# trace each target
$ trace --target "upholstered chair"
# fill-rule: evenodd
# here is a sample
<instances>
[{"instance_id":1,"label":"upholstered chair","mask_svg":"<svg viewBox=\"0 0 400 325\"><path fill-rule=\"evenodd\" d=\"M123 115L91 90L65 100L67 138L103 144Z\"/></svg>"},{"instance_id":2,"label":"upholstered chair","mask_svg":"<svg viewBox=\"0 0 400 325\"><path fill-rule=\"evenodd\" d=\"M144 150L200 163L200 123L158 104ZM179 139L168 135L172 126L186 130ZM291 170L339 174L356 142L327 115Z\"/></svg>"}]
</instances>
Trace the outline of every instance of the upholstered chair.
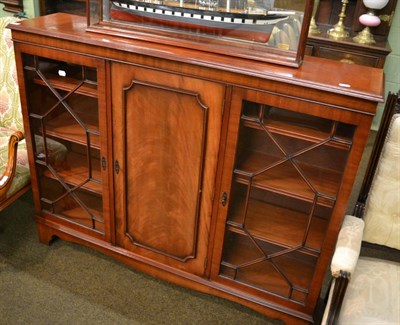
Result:
<instances>
[{"instance_id":1,"label":"upholstered chair","mask_svg":"<svg viewBox=\"0 0 400 325\"><path fill-rule=\"evenodd\" d=\"M5 27L11 23L15 23L19 19L14 17L4 17L0 19L0 177L0 211L7 206L30 188L30 177L26 146L23 133L23 126L18 85L13 43L11 37L11 31Z\"/></svg>"},{"instance_id":2,"label":"upholstered chair","mask_svg":"<svg viewBox=\"0 0 400 325\"><path fill-rule=\"evenodd\" d=\"M381 128L377 134L382 138L378 138L370 160L363 186L358 205L355 212L363 215L345 217L339 236L331 265L333 279L322 324L367 325L400 324L400 265L399 261L400 249L400 114L391 114L385 108L387 121L383 120ZM372 243L376 251L387 256L394 256L393 261L376 258L360 256L362 241L364 246L368 243ZM393 102L393 112L400 109L400 99L394 94L388 99Z\"/></svg>"}]
</instances>

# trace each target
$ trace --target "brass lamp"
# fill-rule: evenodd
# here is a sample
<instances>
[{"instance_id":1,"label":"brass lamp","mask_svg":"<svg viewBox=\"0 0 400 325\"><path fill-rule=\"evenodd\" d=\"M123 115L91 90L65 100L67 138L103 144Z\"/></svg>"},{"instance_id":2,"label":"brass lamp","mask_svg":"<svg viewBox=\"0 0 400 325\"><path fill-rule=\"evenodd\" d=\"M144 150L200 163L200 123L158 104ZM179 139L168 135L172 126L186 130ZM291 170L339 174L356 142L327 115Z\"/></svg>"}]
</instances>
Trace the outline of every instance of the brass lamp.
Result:
<instances>
[{"instance_id":1,"label":"brass lamp","mask_svg":"<svg viewBox=\"0 0 400 325\"><path fill-rule=\"evenodd\" d=\"M375 43L372 33L370 31L370 27L374 27L378 26L381 22L380 18L375 15L375 10L380 10L384 8L390 0L362 0L366 8L367 6L368 12L360 16L359 20L362 25L366 26L357 36L352 39L358 43L370 45Z\"/></svg>"}]
</instances>

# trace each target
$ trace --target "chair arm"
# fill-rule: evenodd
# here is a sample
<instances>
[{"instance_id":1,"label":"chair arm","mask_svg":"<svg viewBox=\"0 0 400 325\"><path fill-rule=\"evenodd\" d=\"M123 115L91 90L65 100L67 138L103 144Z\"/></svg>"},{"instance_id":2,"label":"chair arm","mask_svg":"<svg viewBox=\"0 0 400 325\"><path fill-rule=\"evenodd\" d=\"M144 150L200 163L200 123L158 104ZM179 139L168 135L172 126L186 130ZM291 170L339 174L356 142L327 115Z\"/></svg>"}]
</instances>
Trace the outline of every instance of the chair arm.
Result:
<instances>
[{"instance_id":1,"label":"chair arm","mask_svg":"<svg viewBox=\"0 0 400 325\"><path fill-rule=\"evenodd\" d=\"M15 174L16 168L17 156L18 142L24 139L23 133L19 131L15 131L10 137L8 145L8 158L6 166L2 176L0 179L0 200L3 200L6 196L7 192L11 185Z\"/></svg>"},{"instance_id":2,"label":"chair arm","mask_svg":"<svg viewBox=\"0 0 400 325\"><path fill-rule=\"evenodd\" d=\"M353 216L347 215L344 219L338 238L333 259L332 257L331 268L332 276L336 278L340 277L344 272L349 274L349 276L354 273L358 258L360 253L364 227L364 221L361 219Z\"/></svg>"},{"instance_id":3,"label":"chair arm","mask_svg":"<svg viewBox=\"0 0 400 325\"><path fill-rule=\"evenodd\" d=\"M331 264L331 270L333 278L334 278L330 289L327 303L321 325L329 325L336 324L345 293L351 276L354 272L360 252L364 226L364 221L361 219L350 215L346 215L340 230L333 258Z\"/></svg>"}]
</instances>

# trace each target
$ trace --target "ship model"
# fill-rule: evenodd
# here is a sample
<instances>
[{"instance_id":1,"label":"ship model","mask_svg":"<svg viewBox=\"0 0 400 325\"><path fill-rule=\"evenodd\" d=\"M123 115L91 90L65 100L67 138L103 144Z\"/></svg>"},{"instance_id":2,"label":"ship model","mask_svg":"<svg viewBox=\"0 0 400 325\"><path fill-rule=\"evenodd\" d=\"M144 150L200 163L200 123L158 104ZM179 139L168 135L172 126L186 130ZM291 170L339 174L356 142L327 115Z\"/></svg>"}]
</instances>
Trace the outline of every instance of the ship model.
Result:
<instances>
[{"instance_id":1,"label":"ship model","mask_svg":"<svg viewBox=\"0 0 400 325\"><path fill-rule=\"evenodd\" d=\"M183 31L188 31L210 35L222 36L249 41L261 43L266 43L269 39L274 25L281 21L288 19L289 15L294 14L294 12L274 10L267 8L260 6L253 5L242 9L230 9L230 0L225 0L224 7L220 7L218 2L222 0L197 0L193 3L185 3L181 0L180 2L151 0L142 1L130 0L121 0L119 1L111 1L110 16L113 20L123 21L144 24L152 26L173 28Z\"/></svg>"}]
</instances>

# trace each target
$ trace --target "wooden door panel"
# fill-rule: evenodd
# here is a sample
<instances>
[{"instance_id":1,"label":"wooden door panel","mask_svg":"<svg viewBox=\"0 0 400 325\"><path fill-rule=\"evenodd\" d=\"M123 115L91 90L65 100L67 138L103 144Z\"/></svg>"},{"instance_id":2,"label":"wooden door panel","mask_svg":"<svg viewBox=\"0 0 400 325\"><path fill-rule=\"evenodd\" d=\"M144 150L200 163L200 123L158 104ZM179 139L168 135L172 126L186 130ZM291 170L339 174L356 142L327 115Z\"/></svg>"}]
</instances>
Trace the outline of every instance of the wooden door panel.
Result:
<instances>
[{"instance_id":1,"label":"wooden door panel","mask_svg":"<svg viewBox=\"0 0 400 325\"><path fill-rule=\"evenodd\" d=\"M207 107L200 102L198 94L171 88L161 88L155 84L133 81L130 87L124 89L125 108L127 108L125 124L126 138L128 142L125 160L127 183L127 210L126 231L133 243L178 259L183 260L195 257L195 243L197 235L198 207L201 190L202 168L204 157L203 153L206 125Z\"/></svg>"},{"instance_id":2,"label":"wooden door panel","mask_svg":"<svg viewBox=\"0 0 400 325\"><path fill-rule=\"evenodd\" d=\"M207 258L211 212L222 118L222 109L224 101L225 87L219 84L177 75L116 63L112 63L112 72L114 160L118 163L119 172L115 177L116 244L142 256L148 257L167 265L200 275L204 274Z\"/></svg>"}]
</instances>

